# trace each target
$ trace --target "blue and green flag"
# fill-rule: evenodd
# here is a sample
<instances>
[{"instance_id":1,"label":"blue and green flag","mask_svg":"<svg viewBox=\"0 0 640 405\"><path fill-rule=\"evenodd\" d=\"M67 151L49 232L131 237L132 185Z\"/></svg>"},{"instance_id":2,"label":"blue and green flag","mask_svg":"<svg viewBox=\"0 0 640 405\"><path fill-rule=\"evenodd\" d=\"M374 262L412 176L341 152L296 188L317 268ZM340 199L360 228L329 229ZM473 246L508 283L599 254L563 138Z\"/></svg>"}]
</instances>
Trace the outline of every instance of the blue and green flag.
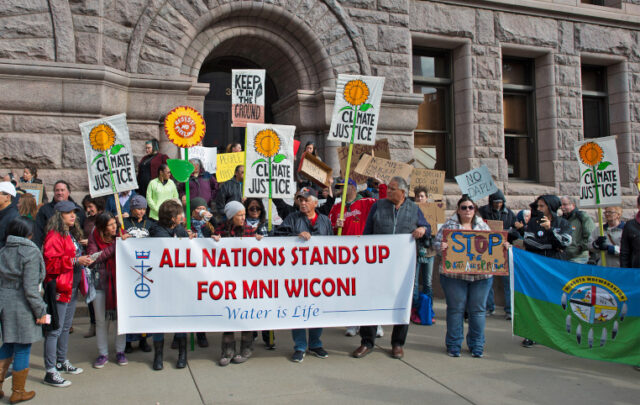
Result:
<instances>
[{"instance_id":1,"label":"blue and green flag","mask_svg":"<svg viewBox=\"0 0 640 405\"><path fill-rule=\"evenodd\" d=\"M514 334L524 337L565 353L586 358L616 362L633 365L640 365L640 269L610 268L569 262L548 258L519 249L513 249L514 311L513 322Z\"/></svg>"}]
</instances>

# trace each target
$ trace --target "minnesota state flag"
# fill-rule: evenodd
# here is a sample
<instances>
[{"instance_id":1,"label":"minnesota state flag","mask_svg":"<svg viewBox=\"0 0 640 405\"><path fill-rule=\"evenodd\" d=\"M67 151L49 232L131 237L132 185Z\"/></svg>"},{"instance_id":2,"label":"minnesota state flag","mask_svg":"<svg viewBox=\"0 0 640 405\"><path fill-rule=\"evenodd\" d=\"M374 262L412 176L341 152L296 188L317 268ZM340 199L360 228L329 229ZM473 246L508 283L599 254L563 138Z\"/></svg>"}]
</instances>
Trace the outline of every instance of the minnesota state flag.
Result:
<instances>
[{"instance_id":1,"label":"minnesota state flag","mask_svg":"<svg viewBox=\"0 0 640 405\"><path fill-rule=\"evenodd\" d=\"M514 334L568 354L586 358L616 362L633 365L640 365L640 269L611 268L580 264L548 258L519 249L513 249L513 324Z\"/></svg>"}]
</instances>

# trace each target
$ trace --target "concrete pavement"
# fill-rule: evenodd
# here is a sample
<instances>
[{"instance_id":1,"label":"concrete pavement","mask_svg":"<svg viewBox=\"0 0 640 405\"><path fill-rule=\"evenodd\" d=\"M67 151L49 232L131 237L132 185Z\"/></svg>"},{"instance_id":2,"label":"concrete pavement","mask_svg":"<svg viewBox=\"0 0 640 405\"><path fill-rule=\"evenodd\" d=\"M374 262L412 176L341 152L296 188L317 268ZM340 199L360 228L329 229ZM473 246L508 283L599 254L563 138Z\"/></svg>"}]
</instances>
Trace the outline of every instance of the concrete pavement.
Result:
<instances>
[{"instance_id":1,"label":"concrete pavement","mask_svg":"<svg viewBox=\"0 0 640 405\"><path fill-rule=\"evenodd\" d=\"M525 349L520 346L520 338L511 336L509 323L501 314L487 319L487 345L484 359L474 359L465 349L461 358L449 358L444 349L445 324L444 319L445 304L439 299L435 304L437 319L434 326L411 325L403 360L393 360L388 355L391 327L385 325L385 336L377 340L376 350L364 359L354 359L349 355L359 344L359 337L344 337L344 328L325 329L322 341L330 356L326 359L319 359L308 354L303 363L297 364L289 361L293 345L289 331L276 331L276 351L265 350L260 339L256 341L255 355L245 364L219 367L215 360L219 357L220 333L208 333L210 348L188 352L188 368L180 370L174 368L178 350L169 349L170 339L165 344L165 369L157 372L151 369L152 353L143 353L137 350L128 355L129 364L121 368L115 364L115 353L110 354L110 362L101 370L92 369L91 364L96 356L95 338L86 339L82 337L88 326L88 317L79 317L74 321L75 333L71 335L69 357L76 366L84 368L84 374L68 377L73 383L69 388L52 388L41 383L44 376L41 342L33 346L27 389L35 390L37 394L30 404L247 404L331 403L352 404L561 404L638 404L640 396L640 373L628 366L571 357L541 346ZM11 386L5 382L4 392Z\"/></svg>"}]
</instances>

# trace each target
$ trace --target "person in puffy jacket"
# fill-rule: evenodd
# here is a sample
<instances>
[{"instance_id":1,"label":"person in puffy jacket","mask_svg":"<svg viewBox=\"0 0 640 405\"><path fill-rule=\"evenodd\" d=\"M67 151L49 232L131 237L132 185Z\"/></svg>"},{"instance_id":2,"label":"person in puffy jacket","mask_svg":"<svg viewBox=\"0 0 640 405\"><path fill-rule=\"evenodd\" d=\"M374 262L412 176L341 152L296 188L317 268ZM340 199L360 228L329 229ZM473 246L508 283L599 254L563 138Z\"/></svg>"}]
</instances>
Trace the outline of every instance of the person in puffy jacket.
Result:
<instances>
[{"instance_id":1,"label":"person in puffy jacket","mask_svg":"<svg viewBox=\"0 0 640 405\"><path fill-rule=\"evenodd\" d=\"M39 293L39 286L45 276L45 266L39 248L31 241L35 228L35 222L29 218L17 217L7 227L7 243L0 251L0 320L3 344L0 348L0 399L3 395L2 385L7 371L13 359L12 394L10 400L12 404L29 400L35 396L35 392L24 389L29 370L30 345L42 339L42 329L39 325L46 323L46 305Z\"/></svg>"},{"instance_id":2,"label":"person in puffy jacket","mask_svg":"<svg viewBox=\"0 0 640 405\"><path fill-rule=\"evenodd\" d=\"M80 374L83 370L72 365L67 358L69 332L73 319L77 300L78 288L82 275L83 267L91 265L93 261L90 256L82 255L83 250L80 241L82 237L82 231L76 215L78 208L76 204L68 200L61 200L54 205L55 212L45 227L46 235L43 247L43 252L46 269L44 284L54 281L56 286L56 303L59 327L47 333L45 339L44 359L46 372L44 383L56 387L63 387L70 386L71 382L61 377L60 372L64 372L68 374Z\"/></svg>"},{"instance_id":3,"label":"person in puffy jacket","mask_svg":"<svg viewBox=\"0 0 640 405\"><path fill-rule=\"evenodd\" d=\"M634 219L628 220L624 228L621 239L620 258L620 267L627 268L636 268L640 269L640 196L638 196L637 205L638 211Z\"/></svg>"},{"instance_id":4,"label":"person in puffy jacket","mask_svg":"<svg viewBox=\"0 0 640 405\"><path fill-rule=\"evenodd\" d=\"M552 195L542 195L537 198L535 202L531 204L531 217L527 225L523 228L524 236L524 245L526 250L545 256L562 260L566 260L565 250L571 245L572 239L572 231L569 222L556 214L561 204L559 197Z\"/></svg>"}]
</instances>

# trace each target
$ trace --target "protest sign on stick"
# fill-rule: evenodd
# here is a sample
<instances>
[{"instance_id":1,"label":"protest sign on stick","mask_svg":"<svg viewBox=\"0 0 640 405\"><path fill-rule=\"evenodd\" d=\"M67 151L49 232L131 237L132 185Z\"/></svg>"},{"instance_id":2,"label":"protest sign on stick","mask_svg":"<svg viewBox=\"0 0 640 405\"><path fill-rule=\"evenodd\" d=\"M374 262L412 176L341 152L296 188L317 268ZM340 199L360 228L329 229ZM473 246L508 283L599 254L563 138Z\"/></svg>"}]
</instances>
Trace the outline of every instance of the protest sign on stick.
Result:
<instances>
[{"instance_id":1,"label":"protest sign on stick","mask_svg":"<svg viewBox=\"0 0 640 405\"><path fill-rule=\"evenodd\" d=\"M375 146L358 144L353 145L350 167L350 173L349 177L353 179L358 184L365 184L367 179L363 176L354 172L361 156L365 154L386 159L390 159L390 153L388 140L383 138L384 139L376 139ZM340 172L341 176L345 176L349 147L347 146L342 146L337 148L338 158L340 162Z\"/></svg>"},{"instance_id":2,"label":"protest sign on stick","mask_svg":"<svg viewBox=\"0 0 640 405\"><path fill-rule=\"evenodd\" d=\"M418 205L421 210L427 221L431 226L431 232L434 237L437 233L439 224L443 224L446 220L445 213L445 206L446 204L442 201L433 202L419 203Z\"/></svg>"},{"instance_id":3,"label":"protest sign on stick","mask_svg":"<svg viewBox=\"0 0 640 405\"><path fill-rule=\"evenodd\" d=\"M414 191L416 187L426 187L429 197L436 200L441 200L444 193L444 188L445 172L443 171L418 168L415 167L411 175L410 196L414 197Z\"/></svg>"},{"instance_id":4,"label":"protest sign on stick","mask_svg":"<svg viewBox=\"0 0 640 405\"><path fill-rule=\"evenodd\" d=\"M240 70L232 69L232 127L246 127L246 123L263 123L265 115L264 113L265 105L265 70Z\"/></svg>"},{"instance_id":5,"label":"protest sign on stick","mask_svg":"<svg viewBox=\"0 0 640 405\"><path fill-rule=\"evenodd\" d=\"M469 171L455 177L456 181L461 189L462 194L467 194L474 201L484 198L498 191L498 189L494 182L490 172L486 164L480 167Z\"/></svg>"},{"instance_id":6,"label":"protest sign on stick","mask_svg":"<svg viewBox=\"0 0 640 405\"><path fill-rule=\"evenodd\" d=\"M216 179L218 183L222 183L226 181L231 179L234 175L235 169L238 165L245 165L245 152L235 152L233 153L221 153L216 156L217 161L216 172Z\"/></svg>"},{"instance_id":7,"label":"protest sign on stick","mask_svg":"<svg viewBox=\"0 0 640 405\"><path fill-rule=\"evenodd\" d=\"M313 154L305 153L302 157L298 170L301 173L309 179L322 187L330 187L333 171L331 167L327 165L315 156Z\"/></svg>"},{"instance_id":8,"label":"protest sign on stick","mask_svg":"<svg viewBox=\"0 0 640 405\"><path fill-rule=\"evenodd\" d=\"M468 274L509 275L508 260L508 249L505 244L507 240L507 231L501 231L463 230L455 229L444 229L443 234L443 242L447 243L448 247L443 253L443 274Z\"/></svg>"},{"instance_id":9,"label":"protest sign on stick","mask_svg":"<svg viewBox=\"0 0 640 405\"><path fill-rule=\"evenodd\" d=\"M393 177L398 176L408 181L409 180L414 169L413 166L403 163L385 159L363 155L358 164L355 170L356 173L359 173L367 177L377 178L381 180L387 185Z\"/></svg>"},{"instance_id":10,"label":"protest sign on stick","mask_svg":"<svg viewBox=\"0 0 640 405\"><path fill-rule=\"evenodd\" d=\"M213 174L216 173L217 159L217 147L212 147L194 146L189 148L188 149L188 153L189 159L198 159L202 162L203 168L206 172ZM181 157L185 159L185 148L181 148Z\"/></svg>"},{"instance_id":11,"label":"protest sign on stick","mask_svg":"<svg viewBox=\"0 0 640 405\"><path fill-rule=\"evenodd\" d=\"M89 180L89 190L92 197L98 197L110 194L114 195L119 221L123 230L123 219L119 202L118 193L133 190L138 188L133 155L131 148L128 128L125 113L81 123L80 127L83 140Z\"/></svg>"}]
</instances>

